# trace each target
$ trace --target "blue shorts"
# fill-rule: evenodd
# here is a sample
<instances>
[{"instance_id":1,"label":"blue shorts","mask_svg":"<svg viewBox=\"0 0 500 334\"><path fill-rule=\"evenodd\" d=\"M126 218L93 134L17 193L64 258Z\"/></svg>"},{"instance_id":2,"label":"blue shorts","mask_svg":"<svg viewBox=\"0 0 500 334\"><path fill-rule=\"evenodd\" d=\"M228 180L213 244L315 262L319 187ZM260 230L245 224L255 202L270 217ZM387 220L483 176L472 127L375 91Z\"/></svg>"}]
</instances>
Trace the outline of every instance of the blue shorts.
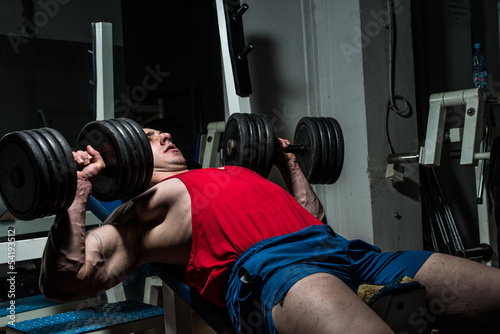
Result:
<instances>
[{"instance_id":1,"label":"blue shorts","mask_svg":"<svg viewBox=\"0 0 500 334\"><path fill-rule=\"evenodd\" d=\"M419 251L381 253L379 248L359 240L348 240L338 235L327 225L319 225L309 227L295 233L266 239L256 244L242 254L234 266L229 282L229 288L225 298L233 326L243 333L276 333L272 317L272 308L283 299L286 293L296 282L305 277L317 273L327 273L335 275L355 291L360 284L367 282L381 284L406 276L412 277L432 253Z\"/></svg>"}]
</instances>

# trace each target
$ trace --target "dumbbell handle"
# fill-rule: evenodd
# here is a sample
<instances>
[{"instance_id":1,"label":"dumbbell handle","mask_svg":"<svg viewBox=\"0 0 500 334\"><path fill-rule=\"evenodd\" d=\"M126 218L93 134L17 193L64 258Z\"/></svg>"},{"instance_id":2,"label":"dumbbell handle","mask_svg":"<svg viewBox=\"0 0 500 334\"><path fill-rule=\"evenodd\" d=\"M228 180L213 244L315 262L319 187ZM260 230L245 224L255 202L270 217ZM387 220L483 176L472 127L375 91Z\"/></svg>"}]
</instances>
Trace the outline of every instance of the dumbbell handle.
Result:
<instances>
[{"instance_id":1,"label":"dumbbell handle","mask_svg":"<svg viewBox=\"0 0 500 334\"><path fill-rule=\"evenodd\" d=\"M292 153L298 155L303 155L305 152L305 147L302 145L289 145L288 147L284 149L284 152L288 153Z\"/></svg>"},{"instance_id":2,"label":"dumbbell handle","mask_svg":"<svg viewBox=\"0 0 500 334\"><path fill-rule=\"evenodd\" d=\"M287 153L292 153L298 155L304 155L306 150L304 146L302 145L292 145L292 144L283 150L283 151ZM227 155L230 156L232 155L234 151L233 152L234 147L235 149L236 143L234 139L229 139L227 142L227 148L226 146L227 151Z\"/></svg>"}]
</instances>

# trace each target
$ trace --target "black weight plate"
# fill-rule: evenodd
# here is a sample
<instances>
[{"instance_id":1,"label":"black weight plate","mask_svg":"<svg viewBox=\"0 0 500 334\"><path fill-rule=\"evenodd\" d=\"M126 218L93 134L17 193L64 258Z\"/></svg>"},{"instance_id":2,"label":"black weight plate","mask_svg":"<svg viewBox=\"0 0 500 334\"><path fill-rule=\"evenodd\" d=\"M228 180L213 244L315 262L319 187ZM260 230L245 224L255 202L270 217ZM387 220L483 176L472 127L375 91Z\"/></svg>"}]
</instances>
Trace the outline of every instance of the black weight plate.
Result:
<instances>
[{"instance_id":1,"label":"black weight plate","mask_svg":"<svg viewBox=\"0 0 500 334\"><path fill-rule=\"evenodd\" d=\"M257 174L261 175L262 172L263 162L261 143L262 139L262 129L259 122L257 115L253 114L248 114L248 119L249 125L253 128L254 132L252 143L252 159L255 166L254 170Z\"/></svg>"},{"instance_id":2,"label":"black weight plate","mask_svg":"<svg viewBox=\"0 0 500 334\"><path fill-rule=\"evenodd\" d=\"M326 126L324 121L320 118L313 118L317 125L319 130L321 145L321 164L316 178L315 183L319 184L323 184L327 183L330 178L330 174L331 172L328 167L330 153L329 148L331 141L328 130Z\"/></svg>"},{"instance_id":3,"label":"black weight plate","mask_svg":"<svg viewBox=\"0 0 500 334\"><path fill-rule=\"evenodd\" d=\"M140 126L135 122L129 119L123 119L123 124L128 127L131 132L135 134L135 138L134 142L136 146L141 160L140 159L139 173L136 186L131 194L133 197L145 191L149 186L153 172L154 167L153 154L152 156L151 146L147 136Z\"/></svg>"},{"instance_id":4,"label":"black weight plate","mask_svg":"<svg viewBox=\"0 0 500 334\"><path fill-rule=\"evenodd\" d=\"M236 166L241 166L242 162L242 157L240 152L242 151L240 127L238 120L235 116L231 115L228 119L225 126L222 144L222 155L223 165Z\"/></svg>"},{"instance_id":5,"label":"black weight plate","mask_svg":"<svg viewBox=\"0 0 500 334\"><path fill-rule=\"evenodd\" d=\"M242 124L243 128L247 129L248 133L247 139L244 143L243 149L242 154L243 152L243 160L244 158L243 166L251 170L252 170L254 162L252 158L252 154L253 152L251 148L252 148L254 137L254 132L248 121L248 114L242 113L241 114L240 121Z\"/></svg>"},{"instance_id":6,"label":"black weight plate","mask_svg":"<svg viewBox=\"0 0 500 334\"><path fill-rule=\"evenodd\" d=\"M60 133L53 129L47 128L43 128L44 135L52 137L55 142L54 150L57 150L58 164L60 173L63 175L62 181L64 185L65 198L60 197L61 201L56 209L57 210L65 210L71 205L76 195L77 175L76 163L73 156L71 148L65 138Z\"/></svg>"},{"instance_id":7,"label":"black weight plate","mask_svg":"<svg viewBox=\"0 0 500 334\"><path fill-rule=\"evenodd\" d=\"M31 220L42 216L48 199L46 195L49 181L47 176L48 171L40 149L38 145L26 131L17 131L5 135L0 141L0 191L4 202L7 208L13 215L22 220Z\"/></svg>"},{"instance_id":8,"label":"black weight plate","mask_svg":"<svg viewBox=\"0 0 500 334\"><path fill-rule=\"evenodd\" d=\"M248 146L244 149L246 149L245 155L247 156L248 161L249 169L253 171L257 171L258 165L257 142L258 140L257 125L254 119L251 114L242 113L242 115L244 120L247 124L249 131L249 137Z\"/></svg>"},{"instance_id":9,"label":"black weight plate","mask_svg":"<svg viewBox=\"0 0 500 334\"><path fill-rule=\"evenodd\" d=\"M295 130L294 139L294 145L302 145L304 148L304 154L296 155L298 164L306 179L309 179L310 169L311 171L311 165L312 159L310 150L305 148L311 148L312 144L312 140L309 134L309 127L305 124L298 123ZM300 144L299 143L299 137L300 139Z\"/></svg>"},{"instance_id":10,"label":"black weight plate","mask_svg":"<svg viewBox=\"0 0 500 334\"><path fill-rule=\"evenodd\" d=\"M81 131L78 137L76 146L78 150L85 150L88 144L98 151L99 151L106 165L105 169L93 186L93 196L99 200L104 201L111 201L124 198L121 186L125 184L130 180L130 170L127 165L130 160L130 155L127 150L127 146L120 131L108 120L102 121L94 121L87 124Z\"/></svg>"},{"instance_id":11,"label":"black weight plate","mask_svg":"<svg viewBox=\"0 0 500 334\"><path fill-rule=\"evenodd\" d=\"M262 146L265 134L264 134L259 120L259 116L254 114L248 114L249 124L253 127L254 133L254 138L252 141L252 148L253 150L252 157L255 167L254 171L261 176L265 168L265 153Z\"/></svg>"},{"instance_id":12,"label":"black weight plate","mask_svg":"<svg viewBox=\"0 0 500 334\"><path fill-rule=\"evenodd\" d=\"M248 147L249 137L249 131L247 123L244 120L242 114L236 113L231 115L226 123L222 148L223 150L223 159L224 165L233 166L249 167L248 163L249 159L245 154L245 147Z\"/></svg>"},{"instance_id":13,"label":"black weight plate","mask_svg":"<svg viewBox=\"0 0 500 334\"><path fill-rule=\"evenodd\" d=\"M327 119L332 125L334 129L335 143L336 143L335 148L336 152L335 157L334 173L328 182L328 184L332 184L336 182L340 176L343 168L344 160L344 154L345 150L344 145L344 139L342 129L338 121L334 118L329 117Z\"/></svg>"},{"instance_id":14,"label":"black weight plate","mask_svg":"<svg viewBox=\"0 0 500 334\"><path fill-rule=\"evenodd\" d=\"M44 207L43 216L49 215L55 213L57 205L61 196L59 186L62 177L59 173L58 168L58 161L55 153L52 147L54 143L50 142L51 138L44 135L39 129L35 129L28 132L37 143L41 151L42 156L39 157L46 162L47 168L47 173L46 177L48 178L49 182L48 188L46 190L47 202Z\"/></svg>"},{"instance_id":15,"label":"black weight plate","mask_svg":"<svg viewBox=\"0 0 500 334\"><path fill-rule=\"evenodd\" d=\"M140 142L142 151L144 155L144 179L142 184L138 191L140 193L141 193L148 189L151 181L154 170L154 160L150 142L144 131L142 129L139 124L127 118L127 121L135 130L138 134L138 138L140 138Z\"/></svg>"},{"instance_id":16,"label":"black weight plate","mask_svg":"<svg viewBox=\"0 0 500 334\"><path fill-rule=\"evenodd\" d=\"M116 158L117 164L115 168L121 176L121 177L116 178L117 182L114 186L112 191L105 193L106 201L112 201L127 198L126 190L131 179L131 173L130 164L132 160L132 156L129 147L128 141L129 139L123 131L123 129L117 126L113 119L103 121L109 131L110 137L115 148L115 150L111 155L114 159ZM109 161L109 156L104 153L103 158L104 162ZM99 187L99 179L95 183Z\"/></svg>"},{"instance_id":17,"label":"black weight plate","mask_svg":"<svg viewBox=\"0 0 500 334\"><path fill-rule=\"evenodd\" d=\"M44 141L50 150L46 153L52 157L46 157L47 164L49 168L49 172L51 179L51 183L53 192L50 196L56 201L52 204L49 204L51 211L46 214L54 214L69 207L74 199L76 191L76 165L68 143L60 133L53 129L47 128L42 128L32 131L40 136L39 141Z\"/></svg>"},{"instance_id":18,"label":"black weight plate","mask_svg":"<svg viewBox=\"0 0 500 334\"><path fill-rule=\"evenodd\" d=\"M305 153L297 156L297 161L302 171L310 183L314 183L318 173L319 167L321 164L321 150L319 149L321 144L319 130L317 124L309 117L303 117L297 124L294 137L294 145L302 145L305 149Z\"/></svg>"},{"instance_id":19,"label":"black weight plate","mask_svg":"<svg viewBox=\"0 0 500 334\"><path fill-rule=\"evenodd\" d=\"M259 129L259 139L257 148L260 160L259 163L260 168L259 169L258 174L266 178L268 177L271 170L273 164L274 154L274 134L268 120L266 116L262 114L253 114Z\"/></svg>"},{"instance_id":20,"label":"black weight plate","mask_svg":"<svg viewBox=\"0 0 500 334\"><path fill-rule=\"evenodd\" d=\"M121 120L124 126L125 125L134 133L136 138L135 142L141 158L141 167L139 171L140 174L138 179L137 186L133 191L133 196L140 194L148 189L152 176L154 167L154 163L153 156L150 143L148 138L138 123L130 119L124 118Z\"/></svg>"},{"instance_id":21,"label":"black weight plate","mask_svg":"<svg viewBox=\"0 0 500 334\"><path fill-rule=\"evenodd\" d=\"M329 181L336 177L337 145L336 131L332 122L327 118L323 117L319 119L321 119L326 127L328 134L329 139L328 150L328 163L327 167L328 171L328 177L323 184L327 184L332 183Z\"/></svg>"},{"instance_id":22,"label":"black weight plate","mask_svg":"<svg viewBox=\"0 0 500 334\"><path fill-rule=\"evenodd\" d=\"M263 127L266 139L264 143L266 147L265 151L266 153L266 168L263 172L262 176L266 178L268 177L271 171L274 161L275 142L275 138L274 131L269 120L265 115L261 115L260 119L263 123Z\"/></svg>"},{"instance_id":23,"label":"black weight plate","mask_svg":"<svg viewBox=\"0 0 500 334\"><path fill-rule=\"evenodd\" d=\"M129 129L121 119L111 119L109 120L119 131L121 138L126 146L129 154L130 160L128 160L127 165L130 174L130 178L126 184L120 184L121 191L120 191L123 195L122 199L128 199L135 196L133 196L136 187L139 180L140 175L139 174L142 167L142 157L139 153L139 149L137 147L139 144L135 142L138 140L134 133Z\"/></svg>"},{"instance_id":24,"label":"black weight plate","mask_svg":"<svg viewBox=\"0 0 500 334\"><path fill-rule=\"evenodd\" d=\"M48 215L52 213L53 208L50 207L51 203L55 202L53 198L51 198L51 194L53 194L53 188L51 170L50 164L54 164L54 158L46 156L49 154L47 145L36 137L36 130L30 130L25 132L37 143L39 151L42 156L34 156L37 158L43 160L42 167L39 171L44 171L44 175L40 175L39 179L44 188L41 188L41 192L40 194L43 198L40 199L40 213L38 217L43 217Z\"/></svg>"},{"instance_id":25,"label":"black weight plate","mask_svg":"<svg viewBox=\"0 0 500 334\"><path fill-rule=\"evenodd\" d=\"M323 158L322 157L322 139L320 130L315 118L311 117L307 117L311 122L309 130L312 136L317 137L317 144L316 144L310 148L315 159L313 159L312 168L310 176L308 180L310 184L318 184L321 176Z\"/></svg>"}]
</instances>

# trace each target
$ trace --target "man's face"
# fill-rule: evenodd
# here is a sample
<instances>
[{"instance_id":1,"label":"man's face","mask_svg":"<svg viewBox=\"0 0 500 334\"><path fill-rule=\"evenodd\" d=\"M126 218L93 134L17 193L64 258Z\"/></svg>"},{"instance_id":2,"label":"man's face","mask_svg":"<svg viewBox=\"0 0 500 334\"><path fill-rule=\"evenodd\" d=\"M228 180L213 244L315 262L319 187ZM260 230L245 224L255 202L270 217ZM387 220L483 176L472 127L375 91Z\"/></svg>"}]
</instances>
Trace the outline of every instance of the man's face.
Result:
<instances>
[{"instance_id":1,"label":"man's face","mask_svg":"<svg viewBox=\"0 0 500 334\"><path fill-rule=\"evenodd\" d=\"M179 149L174 145L170 134L168 133L148 128L143 128L149 140L152 149L154 161L154 166L155 170L169 172L173 172L187 169L186 168L186 161Z\"/></svg>"}]
</instances>

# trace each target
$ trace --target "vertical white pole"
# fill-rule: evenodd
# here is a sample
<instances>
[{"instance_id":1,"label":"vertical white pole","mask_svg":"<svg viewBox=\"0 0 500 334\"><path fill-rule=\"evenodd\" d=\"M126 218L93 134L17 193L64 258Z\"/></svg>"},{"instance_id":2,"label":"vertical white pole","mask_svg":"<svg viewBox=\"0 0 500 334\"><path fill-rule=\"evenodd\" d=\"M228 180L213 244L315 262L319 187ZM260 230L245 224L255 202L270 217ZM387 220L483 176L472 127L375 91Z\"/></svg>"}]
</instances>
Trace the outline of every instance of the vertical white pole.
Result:
<instances>
[{"instance_id":1,"label":"vertical white pole","mask_svg":"<svg viewBox=\"0 0 500 334\"><path fill-rule=\"evenodd\" d=\"M95 85L96 120L110 119L114 117L114 98L113 65L113 52L112 29L112 24L105 22L99 22L95 23L92 23L94 43L94 57Z\"/></svg>"},{"instance_id":2,"label":"vertical white pole","mask_svg":"<svg viewBox=\"0 0 500 334\"><path fill-rule=\"evenodd\" d=\"M223 0L216 0L216 6L220 39L223 71L223 78L225 86L226 109L226 117L234 113L240 112L247 113L251 113L250 101L250 97L241 97L237 95L234 81L233 70L231 61L228 36L225 13Z\"/></svg>"}]
</instances>

